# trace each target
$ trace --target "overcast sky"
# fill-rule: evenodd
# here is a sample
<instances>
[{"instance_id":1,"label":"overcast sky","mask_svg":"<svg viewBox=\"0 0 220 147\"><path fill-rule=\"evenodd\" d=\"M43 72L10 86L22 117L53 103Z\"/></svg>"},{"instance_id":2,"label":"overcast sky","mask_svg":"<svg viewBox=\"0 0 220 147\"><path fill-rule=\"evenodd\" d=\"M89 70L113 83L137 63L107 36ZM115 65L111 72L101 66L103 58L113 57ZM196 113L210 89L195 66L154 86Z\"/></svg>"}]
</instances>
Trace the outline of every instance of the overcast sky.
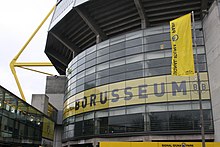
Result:
<instances>
[{"instance_id":1,"label":"overcast sky","mask_svg":"<svg viewBox=\"0 0 220 147\"><path fill-rule=\"evenodd\" d=\"M0 85L4 87L13 93L20 97L21 97L14 79L9 66L9 63L22 47L40 23L52 7L56 2L56 0L0 0L0 56ZM20 57L18 61L22 61L23 62L28 61L28 62L50 61L44 53L45 46L47 33L51 17L50 17L34 38ZM20 68L16 68L17 73L26 98L27 102L30 103L32 94L40 94L45 93L46 75L28 71ZM44 71L50 71L50 73L57 74L56 70L52 66L48 69L43 68Z\"/></svg>"}]
</instances>

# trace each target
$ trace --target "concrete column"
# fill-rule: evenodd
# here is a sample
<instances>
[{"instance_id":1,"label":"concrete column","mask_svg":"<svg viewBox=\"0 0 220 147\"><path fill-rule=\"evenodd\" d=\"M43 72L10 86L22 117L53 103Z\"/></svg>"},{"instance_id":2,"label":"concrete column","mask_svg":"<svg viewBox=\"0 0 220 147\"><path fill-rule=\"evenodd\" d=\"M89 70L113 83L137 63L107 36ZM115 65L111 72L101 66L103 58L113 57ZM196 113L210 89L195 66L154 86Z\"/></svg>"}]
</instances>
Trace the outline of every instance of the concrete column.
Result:
<instances>
[{"instance_id":1,"label":"concrete column","mask_svg":"<svg viewBox=\"0 0 220 147\"><path fill-rule=\"evenodd\" d=\"M49 103L53 105L58 111L58 113L57 120L55 125L54 136L53 147L61 147L62 145L62 135L63 129L62 125L63 115L63 100L65 91L66 77L64 76L48 76L46 82L46 94L49 98Z\"/></svg>"},{"instance_id":2,"label":"concrete column","mask_svg":"<svg viewBox=\"0 0 220 147\"><path fill-rule=\"evenodd\" d=\"M203 21L203 27L205 42L206 51L207 57L207 61L209 77L210 88L212 105L213 115L215 134L215 141L218 142L220 141L220 97L219 99L220 91L220 67L219 69L220 63L220 17L219 8L216 1L212 4L212 5L208 13L205 17Z\"/></svg>"}]
</instances>

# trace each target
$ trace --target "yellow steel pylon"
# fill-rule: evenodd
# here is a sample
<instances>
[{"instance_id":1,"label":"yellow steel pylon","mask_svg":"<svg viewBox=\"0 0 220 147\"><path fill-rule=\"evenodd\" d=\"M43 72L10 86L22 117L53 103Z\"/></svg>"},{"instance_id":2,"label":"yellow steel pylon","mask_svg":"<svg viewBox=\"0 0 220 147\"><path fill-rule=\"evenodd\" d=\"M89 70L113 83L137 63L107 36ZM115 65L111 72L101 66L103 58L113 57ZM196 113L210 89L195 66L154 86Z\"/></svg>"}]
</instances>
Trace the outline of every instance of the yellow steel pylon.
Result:
<instances>
[{"instance_id":1,"label":"yellow steel pylon","mask_svg":"<svg viewBox=\"0 0 220 147\"><path fill-rule=\"evenodd\" d=\"M15 67L18 67L29 70L36 72L42 73L44 74L51 75L53 75L45 72L44 72L36 70L29 68L23 67L26 66L53 66L51 62L16 62L19 57L36 34L45 22L53 11L54 11L57 4L52 7L52 8L40 24L30 37L18 53L12 60L10 63L10 68L14 77L20 93L23 100L26 101L24 94L19 81L16 73Z\"/></svg>"}]
</instances>

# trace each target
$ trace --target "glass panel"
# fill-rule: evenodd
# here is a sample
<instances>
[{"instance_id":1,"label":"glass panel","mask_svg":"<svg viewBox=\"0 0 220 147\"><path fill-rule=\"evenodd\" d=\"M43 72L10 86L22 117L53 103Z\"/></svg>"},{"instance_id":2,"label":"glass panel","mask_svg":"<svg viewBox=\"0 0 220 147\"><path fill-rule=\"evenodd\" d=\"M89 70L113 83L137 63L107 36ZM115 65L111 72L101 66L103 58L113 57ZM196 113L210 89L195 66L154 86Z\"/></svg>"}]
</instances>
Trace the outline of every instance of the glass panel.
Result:
<instances>
[{"instance_id":1,"label":"glass panel","mask_svg":"<svg viewBox=\"0 0 220 147\"><path fill-rule=\"evenodd\" d=\"M119 74L120 73L124 73L125 71L125 66L123 65L121 66L119 66L111 68L109 70L110 75Z\"/></svg>"},{"instance_id":2,"label":"glass panel","mask_svg":"<svg viewBox=\"0 0 220 147\"><path fill-rule=\"evenodd\" d=\"M123 74L119 74L111 76L110 77L110 82L112 83L113 82L117 82L125 80L125 73L121 73Z\"/></svg>"},{"instance_id":3,"label":"glass panel","mask_svg":"<svg viewBox=\"0 0 220 147\"><path fill-rule=\"evenodd\" d=\"M127 64L130 63L141 61L145 60L144 59L144 54L137 54L139 55L135 55L126 57L126 62Z\"/></svg>"},{"instance_id":4,"label":"glass panel","mask_svg":"<svg viewBox=\"0 0 220 147\"><path fill-rule=\"evenodd\" d=\"M125 50L121 50L116 52L110 53L110 59L120 58L121 57L125 56Z\"/></svg>"},{"instance_id":5,"label":"glass panel","mask_svg":"<svg viewBox=\"0 0 220 147\"><path fill-rule=\"evenodd\" d=\"M140 132L144 131L144 115L140 114L133 114L131 115L126 115L126 132Z\"/></svg>"},{"instance_id":6,"label":"glass panel","mask_svg":"<svg viewBox=\"0 0 220 147\"><path fill-rule=\"evenodd\" d=\"M109 53L109 47L105 47L107 48L104 48L100 50L97 51L97 57L104 55Z\"/></svg>"},{"instance_id":7,"label":"glass panel","mask_svg":"<svg viewBox=\"0 0 220 147\"><path fill-rule=\"evenodd\" d=\"M191 111L183 111L179 112L170 112L169 115L169 130L192 130L193 128L192 115L193 114L189 112Z\"/></svg>"},{"instance_id":8,"label":"glass panel","mask_svg":"<svg viewBox=\"0 0 220 147\"><path fill-rule=\"evenodd\" d=\"M121 107L119 108L115 108L109 109L109 116L123 115L125 115L125 107Z\"/></svg>"},{"instance_id":9,"label":"glass panel","mask_svg":"<svg viewBox=\"0 0 220 147\"><path fill-rule=\"evenodd\" d=\"M115 44L110 46L110 52L120 51L121 50L125 48L125 42L120 42L122 43Z\"/></svg>"},{"instance_id":10,"label":"glass panel","mask_svg":"<svg viewBox=\"0 0 220 147\"><path fill-rule=\"evenodd\" d=\"M161 103L163 104L151 104L147 105L146 110L148 112L155 112L164 111L168 111L168 108L166 103Z\"/></svg>"},{"instance_id":11,"label":"glass panel","mask_svg":"<svg viewBox=\"0 0 220 147\"><path fill-rule=\"evenodd\" d=\"M81 58L80 60L78 60L77 64L78 66L85 63L85 57ZM76 65L75 63L75 67L76 69ZM74 69L74 67L71 68Z\"/></svg>"},{"instance_id":12,"label":"glass panel","mask_svg":"<svg viewBox=\"0 0 220 147\"><path fill-rule=\"evenodd\" d=\"M83 127L83 123L81 120L80 122L76 122L75 125L74 136L78 137L76 136L82 136L83 132L82 134Z\"/></svg>"},{"instance_id":13,"label":"glass panel","mask_svg":"<svg viewBox=\"0 0 220 147\"><path fill-rule=\"evenodd\" d=\"M159 26L157 27L152 27L145 30L144 31L144 36L157 34L162 33L163 33L163 26Z\"/></svg>"},{"instance_id":14,"label":"glass panel","mask_svg":"<svg viewBox=\"0 0 220 147\"><path fill-rule=\"evenodd\" d=\"M162 59L149 60L145 61L145 68L150 68L164 66L171 66L171 61L172 63L171 58L160 58Z\"/></svg>"},{"instance_id":15,"label":"glass panel","mask_svg":"<svg viewBox=\"0 0 220 147\"><path fill-rule=\"evenodd\" d=\"M104 117L108 116L108 110L102 110L100 111L96 111L95 116L97 117L95 118Z\"/></svg>"},{"instance_id":16,"label":"glass panel","mask_svg":"<svg viewBox=\"0 0 220 147\"><path fill-rule=\"evenodd\" d=\"M126 128L125 129L126 120L126 116L122 115L123 116L119 116L109 117L109 133L121 133L125 132Z\"/></svg>"},{"instance_id":17,"label":"glass panel","mask_svg":"<svg viewBox=\"0 0 220 147\"><path fill-rule=\"evenodd\" d=\"M87 69L86 70L86 75L88 75L94 73L95 73L95 69L96 67L95 66Z\"/></svg>"},{"instance_id":18,"label":"glass panel","mask_svg":"<svg viewBox=\"0 0 220 147\"><path fill-rule=\"evenodd\" d=\"M143 38L136 38L138 39L134 39L132 40L126 41L126 48L133 47L134 46L138 46L142 44L142 42Z\"/></svg>"},{"instance_id":19,"label":"glass panel","mask_svg":"<svg viewBox=\"0 0 220 147\"><path fill-rule=\"evenodd\" d=\"M108 127L109 129L108 124L109 124L108 121L108 117L104 117L97 119L97 122L100 126L97 131L99 134L107 134L108 132Z\"/></svg>"},{"instance_id":20,"label":"glass panel","mask_svg":"<svg viewBox=\"0 0 220 147\"><path fill-rule=\"evenodd\" d=\"M85 70L85 64L82 65L77 68L77 71L80 72L84 70Z\"/></svg>"},{"instance_id":21,"label":"glass panel","mask_svg":"<svg viewBox=\"0 0 220 147\"><path fill-rule=\"evenodd\" d=\"M158 112L154 113L156 112L152 113L152 112L148 114L149 118L149 120L148 127L150 131L167 131L168 129L168 123L169 125L168 119L169 117L167 112Z\"/></svg>"},{"instance_id":22,"label":"glass panel","mask_svg":"<svg viewBox=\"0 0 220 147\"><path fill-rule=\"evenodd\" d=\"M83 115L78 115L75 117L75 121L78 122L83 120Z\"/></svg>"},{"instance_id":23,"label":"glass panel","mask_svg":"<svg viewBox=\"0 0 220 147\"><path fill-rule=\"evenodd\" d=\"M107 62L97 65L97 71L103 70L109 68L109 62Z\"/></svg>"},{"instance_id":24,"label":"glass panel","mask_svg":"<svg viewBox=\"0 0 220 147\"><path fill-rule=\"evenodd\" d=\"M191 102L178 102L174 103L169 103L168 106L169 111L185 110L191 110L192 108Z\"/></svg>"},{"instance_id":25,"label":"glass panel","mask_svg":"<svg viewBox=\"0 0 220 147\"><path fill-rule=\"evenodd\" d=\"M76 57L72 60L75 61L73 60L77 61L77 59L79 60L83 58L84 56L85 58L85 51L84 51L77 55L77 58Z\"/></svg>"},{"instance_id":26,"label":"glass panel","mask_svg":"<svg viewBox=\"0 0 220 147\"><path fill-rule=\"evenodd\" d=\"M125 58L121 58L119 59L118 59L110 61L110 67L113 67L125 64Z\"/></svg>"},{"instance_id":27,"label":"glass panel","mask_svg":"<svg viewBox=\"0 0 220 147\"><path fill-rule=\"evenodd\" d=\"M134 62L136 63L127 64L126 67L126 71L130 71L137 70L144 69L144 62Z\"/></svg>"},{"instance_id":28,"label":"glass panel","mask_svg":"<svg viewBox=\"0 0 220 147\"><path fill-rule=\"evenodd\" d=\"M135 46L137 47L127 48L126 51L126 55L130 55L139 53L143 52L143 47L141 46Z\"/></svg>"},{"instance_id":29,"label":"glass panel","mask_svg":"<svg viewBox=\"0 0 220 147\"><path fill-rule=\"evenodd\" d=\"M154 68L146 69L145 72L145 76L153 76L157 75L170 74L171 72L171 66L167 66L169 67L164 67Z\"/></svg>"},{"instance_id":30,"label":"glass panel","mask_svg":"<svg viewBox=\"0 0 220 147\"><path fill-rule=\"evenodd\" d=\"M89 112L91 113L85 113L84 116L84 120L93 119L94 117L94 112Z\"/></svg>"},{"instance_id":31,"label":"glass panel","mask_svg":"<svg viewBox=\"0 0 220 147\"><path fill-rule=\"evenodd\" d=\"M85 75L85 71L83 71L79 73L76 75L76 78L77 80L84 77Z\"/></svg>"},{"instance_id":32,"label":"glass panel","mask_svg":"<svg viewBox=\"0 0 220 147\"><path fill-rule=\"evenodd\" d=\"M94 80L95 81L86 82L85 85L85 89L89 89L95 87L96 85L96 81Z\"/></svg>"},{"instance_id":33,"label":"glass panel","mask_svg":"<svg viewBox=\"0 0 220 147\"><path fill-rule=\"evenodd\" d=\"M85 83L89 81L97 79L96 78L96 74L95 73L87 76L86 75L85 82Z\"/></svg>"},{"instance_id":34,"label":"glass panel","mask_svg":"<svg viewBox=\"0 0 220 147\"><path fill-rule=\"evenodd\" d=\"M211 109L211 106L210 101L203 101L202 104L203 109ZM196 101L192 102L192 109L195 110L199 110L200 109L199 105L199 101Z\"/></svg>"},{"instance_id":35,"label":"glass panel","mask_svg":"<svg viewBox=\"0 0 220 147\"><path fill-rule=\"evenodd\" d=\"M129 40L142 37L143 35L143 30L139 30L141 31L138 31L126 34L126 40Z\"/></svg>"},{"instance_id":36,"label":"glass panel","mask_svg":"<svg viewBox=\"0 0 220 147\"><path fill-rule=\"evenodd\" d=\"M158 51L154 52L149 52L145 54L145 59L153 59L164 58L165 56L164 51Z\"/></svg>"},{"instance_id":37,"label":"glass panel","mask_svg":"<svg viewBox=\"0 0 220 147\"><path fill-rule=\"evenodd\" d=\"M126 80L135 78L139 78L144 77L144 70L136 70L138 71L126 72Z\"/></svg>"},{"instance_id":38,"label":"glass panel","mask_svg":"<svg viewBox=\"0 0 220 147\"><path fill-rule=\"evenodd\" d=\"M96 52L94 52L90 53L90 54L86 56L86 61L90 61L91 59L96 58Z\"/></svg>"},{"instance_id":39,"label":"glass panel","mask_svg":"<svg viewBox=\"0 0 220 147\"><path fill-rule=\"evenodd\" d=\"M105 77L103 78L97 79L96 82L96 86L105 85L103 84L108 84L109 82L109 77Z\"/></svg>"},{"instance_id":40,"label":"glass panel","mask_svg":"<svg viewBox=\"0 0 220 147\"><path fill-rule=\"evenodd\" d=\"M80 92L84 90L85 90L84 85L85 84L82 85L77 87L76 89L76 93Z\"/></svg>"},{"instance_id":41,"label":"glass panel","mask_svg":"<svg viewBox=\"0 0 220 147\"><path fill-rule=\"evenodd\" d=\"M96 59L92 59L94 60L91 60L87 62L86 63L86 68L88 68L95 65L96 63Z\"/></svg>"},{"instance_id":42,"label":"glass panel","mask_svg":"<svg viewBox=\"0 0 220 147\"><path fill-rule=\"evenodd\" d=\"M106 55L98 57L97 60L97 64L108 61L109 59L109 54L106 54Z\"/></svg>"},{"instance_id":43,"label":"glass panel","mask_svg":"<svg viewBox=\"0 0 220 147\"><path fill-rule=\"evenodd\" d=\"M94 123L93 119L89 120L85 120L84 123L84 129L83 134L86 135L93 135L94 133Z\"/></svg>"},{"instance_id":44,"label":"glass panel","mask_svg":"<svg viewBox=\"0 0 220 147\"><path fill-rule=\"evenodd\" d=\"M140 113L145 113L145 105L140 105L142 106L139 105L137 106L131 106L127 107L127 114L131 114Z\"/></svg>"},{"instance_id":45,"label":"glass panel","mask_svg":"<svg viewBox=\"0 0 220 147\"><path fill-rule=\"evenodd\" d=\"M87 49L86 50L86 55L88 55L96 51L96 45L95 45L91 47Z\"/></svg>"},{"instance_id":46,"label":"glass panel","mask_svg":"<svg viewBox=\"0 0 220 147\"><path fill-rule=\"evenodd\" d=\"M97 45L97 49L101 49L106 47L109 46L109 40L107 40L102 42L98 44Z\"/></svg>"},{"instance_id":47,"label":"glass panel","mask_svg":"<svg viewBox=\"0 0 220 147\"><path fill-rule=\"evenodd\" d=\"M108 76L109 76L109 69L105 70L103 70L99 72L98 71L96 75L97 77L95 78L102 78Z\"/></svg>"},{"instance_id":48,"label":"glass panel","mask_svg":"<svg viewBox=\"0 0 220 147\"><path fill-rule=\"evenodd\" d=\"M125 40L125 35L120 36L116 37L115 37L111 39L110 40L110 45L117 44L118 43L126 41Z\"/></svg>"}]
</instances>

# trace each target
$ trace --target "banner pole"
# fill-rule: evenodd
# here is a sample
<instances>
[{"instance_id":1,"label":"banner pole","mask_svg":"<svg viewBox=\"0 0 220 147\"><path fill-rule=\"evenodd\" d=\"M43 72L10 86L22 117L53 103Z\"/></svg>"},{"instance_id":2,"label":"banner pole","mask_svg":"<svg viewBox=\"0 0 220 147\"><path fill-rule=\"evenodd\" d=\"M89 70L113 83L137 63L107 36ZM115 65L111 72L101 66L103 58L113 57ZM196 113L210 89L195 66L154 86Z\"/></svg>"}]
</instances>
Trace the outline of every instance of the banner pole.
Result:
<instances>
[{"instance_id":1,"label":"banner pole","mask_svg":"<svg viewBox=\"0 0 220 147\"><path fill-rule=\"evenodd\" d=\"M201 85L199 70L198 58L198 54L196 40L195 26L194 13L192 10L192 14L193 30L193 42L195 49L196 67L197 75L198 89L199 101L200 117L201 132L202 142L202 147L206 147L205 142L205 137L204 124L204 120L203 111L202 104L201 89L200 85Z\"/></svg>"}]
</instances>

